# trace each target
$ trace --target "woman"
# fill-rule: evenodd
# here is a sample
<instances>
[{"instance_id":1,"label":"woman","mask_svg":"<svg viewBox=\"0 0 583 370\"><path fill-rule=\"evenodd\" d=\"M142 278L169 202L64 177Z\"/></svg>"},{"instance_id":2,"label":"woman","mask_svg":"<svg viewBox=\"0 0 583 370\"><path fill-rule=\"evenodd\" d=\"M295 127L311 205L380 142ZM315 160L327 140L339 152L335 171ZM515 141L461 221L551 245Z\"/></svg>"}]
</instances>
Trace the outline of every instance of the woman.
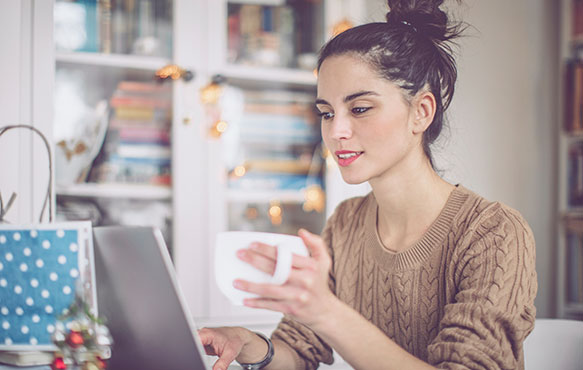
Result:
<instances>
[{"instance_id":1,"label":"woman","mask_svg":"<svg viewBox=\"0 0 583 370\"><path fill-rule=\"evenodd\" d=\"M348 200L339 205L329 220L321 237L302 230L298 233L310 251L310 257L294 256L294 270L283 286L263 285L237 280L236 288L258 294L260 298L248 299L245 305L283 312L285 316L269 340L242 328L203 329L198 333L208 352L220 356L213 369L225 369L234 359L250 368L283 369L315 369L320 362L332 363L332 348L356 369L518 369L523 368L522 342L533 327L535 315L534 298L536 294L535 247L531 230L519 213L500 203L488 201L460 185L455 186L444 181L434 170L430 147L442 129L444 112L452 99L457 72L449 44L460 32L459 25L450 26L446 14L438 8L444 0L388 0L387 22L362 25L338 35L322 49L319 61L317 108L320 112L323 139L338 163L344 180L352 184L368 181L373 189L369 195ZM275 249L267 245L256 244L238 254L241 259L266 272L274 272Z\"/></svg>"}]
</instances>

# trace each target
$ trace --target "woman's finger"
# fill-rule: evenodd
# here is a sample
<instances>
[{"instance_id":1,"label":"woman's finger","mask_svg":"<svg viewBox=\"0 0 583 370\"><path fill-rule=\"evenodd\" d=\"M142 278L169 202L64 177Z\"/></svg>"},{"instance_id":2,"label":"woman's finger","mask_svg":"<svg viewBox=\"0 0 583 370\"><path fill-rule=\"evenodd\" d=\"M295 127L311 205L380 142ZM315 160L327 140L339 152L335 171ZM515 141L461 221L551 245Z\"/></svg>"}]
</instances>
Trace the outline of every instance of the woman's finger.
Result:
<instances>
[{"instance_id":1,"label":"woman's finger","mask_svg":"<svg viewBox=\"0 0 583 370\"><path fill-rule=\"evenodd\" d=\"M227 370L229 366L236 358L238 354L238 352L232 348L230 347L226 347L220 355L219 359L216 361L213 367L213 370Z\"/></svg>"},{"instance_id":2,"label":"woman's finger","mask_svg":"<svg viewBox=\"0 0 583 370\"><path fill-rule=\"evenodd\" d=\"M237 279L234 283L234 288L254 294L261 298L273 300L288 301L302 299L300 296L307 294L305 291L301 290L294 286L286 285L277 285L262 283L254 283L249 281Z\"/></svg>"},{"instance_id":3,"label":"woman's finger","mask_svg":"<svg viewBox=\"0 0 583 370\"><path fill-rule=\"evenodd\" d=\"M248 263L259 270L272 275L274 274L276 265L275 260L267 257L264 254L255 252L255 251L248 249L242 249L237 251L237 257L243 261Z\"/></svg>"},{"instance_id":4,"label":"woman's finger","mask_svg":"<svg viewBox=\"0 0 583 370\"><path fill-rule=\"evenodd\" d=\"M277 256L277 247L267 244L259 242L254 242L249 245L248 249L249 249L257 253L262 254L267 258L271 258L269 259L275 260Z\"/></svg>"},{"instance_id":5,"label":"woman's finger","mask_svg":"<svg viewBox=\"0 0 583 370\"><path fill-rule=\"evenodd\" d=\"M252 308L263 309L269 310L286 314L292 314L290 306L287 302L275 300L256 298L248 298L243 301L244 306Z\"/></svg>"}]
</instances>

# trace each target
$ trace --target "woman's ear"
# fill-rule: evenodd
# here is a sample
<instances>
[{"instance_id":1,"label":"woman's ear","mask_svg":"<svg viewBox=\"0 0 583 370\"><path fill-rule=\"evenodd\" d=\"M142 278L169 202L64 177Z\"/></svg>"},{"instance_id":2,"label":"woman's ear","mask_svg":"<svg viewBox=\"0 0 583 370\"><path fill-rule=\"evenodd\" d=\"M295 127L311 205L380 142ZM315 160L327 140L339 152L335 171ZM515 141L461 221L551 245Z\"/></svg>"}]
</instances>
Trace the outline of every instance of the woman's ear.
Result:
<instances>
[{"instance_id":1,"label":"woman's ear","mask_svg":"<svg viewBox=\"0 0 583 370\"><path fill-rule=\"evenodd\" d=\"M413 134L423 133L429 126L432 122L435 115L436 107L436 103L434 95L430 91L420 92L414 99L413 104L413 111L414 115L413 120Z\"/></svg>"}]
</instances>

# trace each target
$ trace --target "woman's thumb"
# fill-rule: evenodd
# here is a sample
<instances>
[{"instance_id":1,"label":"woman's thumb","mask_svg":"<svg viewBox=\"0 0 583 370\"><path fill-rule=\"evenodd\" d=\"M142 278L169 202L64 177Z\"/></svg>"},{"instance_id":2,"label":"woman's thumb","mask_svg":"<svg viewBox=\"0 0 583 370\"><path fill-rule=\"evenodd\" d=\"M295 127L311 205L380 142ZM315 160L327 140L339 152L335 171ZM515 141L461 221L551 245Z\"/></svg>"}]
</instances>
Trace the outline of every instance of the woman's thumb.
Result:
<instances>
[{"instance_id":1,"label":"woman's thumb","mask_svg":"<svg viewBox=\"0 0 583 370\"><path fill-rule=\"evenodd\" d=\"M300 229L298 232L298 236L302 239L307 248L311 256L316 259L320 259L323 256L327 256L328 254L327 249L322 238L318 235L310 232L304 229Z\"/></svg>"}]
</instances>

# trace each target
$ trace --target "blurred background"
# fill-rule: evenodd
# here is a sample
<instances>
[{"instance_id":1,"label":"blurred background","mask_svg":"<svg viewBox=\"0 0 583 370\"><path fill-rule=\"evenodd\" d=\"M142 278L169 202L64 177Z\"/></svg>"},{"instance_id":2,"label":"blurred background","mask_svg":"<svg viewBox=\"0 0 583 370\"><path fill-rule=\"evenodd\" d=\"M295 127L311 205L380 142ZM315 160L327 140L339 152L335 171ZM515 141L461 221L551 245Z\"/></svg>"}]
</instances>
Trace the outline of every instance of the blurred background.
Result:
<instances>
[{"instance_id":1,"label":"blurred background","mask_svg":"<svg viewBox=\"0 0 583 370\"><path fill-rule=\"evenodd\" d=\"M0 7L3 82L0 92L1 123L29 122L49 133L53 145L55 210L58 220L91 219L95 225L153 225L163 231L192 313L203 324L241 324L265 328L276 323L278 315L232 307L214 288L213 254L214 234L224 230L253 230L295 234L300 226L317 233L340 200L370 191L367 185L351 186L344 184L321 139L314 108L317 51L333 35L358 24L383 20L388 7L383 0L27 0L3 2ZM498 200L520 211L533 229L537 245L538 296L536 302L538 317L583 318L583 75L582 61L583 19L582 0L469 0L444 3L453 18L471 24L456 50L459 75L454 99L448 114L449 125L434 148L440 173L451 183L460 183L490 200ZM47 158L37 141L27 133L10 133L0 143L0 188L5 199L14 191L22 194L6 218L12 222L29 222L36 217L46 188Z\"/></svg>"}]
</instances>

